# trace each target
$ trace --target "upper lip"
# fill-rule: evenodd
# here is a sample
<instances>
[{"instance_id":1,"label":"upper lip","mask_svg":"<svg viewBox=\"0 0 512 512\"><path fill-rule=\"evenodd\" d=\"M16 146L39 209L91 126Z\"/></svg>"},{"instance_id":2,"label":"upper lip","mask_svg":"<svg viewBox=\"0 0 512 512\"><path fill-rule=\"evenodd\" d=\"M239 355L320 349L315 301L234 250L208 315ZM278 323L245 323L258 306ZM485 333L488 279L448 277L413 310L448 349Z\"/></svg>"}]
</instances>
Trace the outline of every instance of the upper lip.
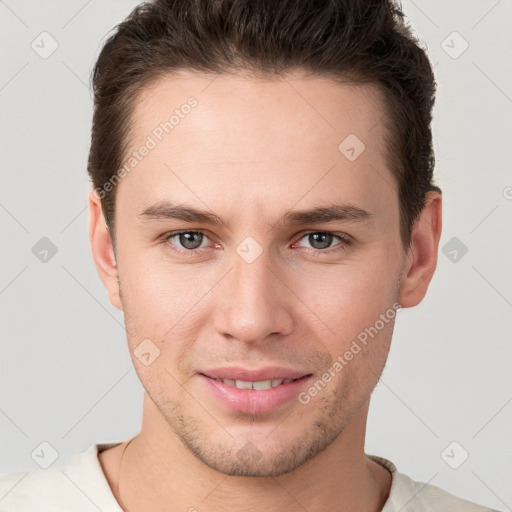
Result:
<instances>
[{"instance_id":1,"label":"upper lip","mask_svg":"<svg viewBox=\"0 0 512 512\"><path fill-rule=\"evenodd\" d=\"M257 382L269 380L288 379L296 379L310 374L310 373L299 370L280 367L268 367L257 369L248 369L241 367L220 367L206 370L199 372L206 376L214 379L218 378L222 379L239 380L250 382Z\"/></svg>"}]
</instances>

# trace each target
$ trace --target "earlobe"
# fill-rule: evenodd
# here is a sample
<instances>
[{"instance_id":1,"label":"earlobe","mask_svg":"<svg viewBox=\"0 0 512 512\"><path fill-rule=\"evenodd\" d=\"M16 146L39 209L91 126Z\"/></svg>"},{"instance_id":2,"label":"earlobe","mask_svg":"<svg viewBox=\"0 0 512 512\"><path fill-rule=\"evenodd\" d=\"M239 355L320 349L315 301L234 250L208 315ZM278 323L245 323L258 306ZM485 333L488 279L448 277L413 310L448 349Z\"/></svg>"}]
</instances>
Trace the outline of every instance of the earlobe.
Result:
<instances>
[{"instance_id":1,"label":"earlobe","mask_svg":"<svg viewBox=\"0 0 512 512\"><path fill-rule=\"evenodd\" d=\"M120 295L117 264L112 242L102 211L101 201L93 189L89 193L88 201L89 211L89 237L94 260L99 275L108 293L110 302L118 309L122 310L122 304L120 299Z\"/></svg>"},{"instance_id":2,"label":"earlobe","mask_svg":"<svg viewBox=\"0 0 512 512\"><path fill-rule=\"evenodd\" d=\"M420 214L413 227L406 265L402 281L398 300L404 308L416 306L423 300L435 271L437 264L439 242L442 228L442 201L441 194L436 191L429 191L427 195L425 206Z\"/></svg>"}]
</instances>

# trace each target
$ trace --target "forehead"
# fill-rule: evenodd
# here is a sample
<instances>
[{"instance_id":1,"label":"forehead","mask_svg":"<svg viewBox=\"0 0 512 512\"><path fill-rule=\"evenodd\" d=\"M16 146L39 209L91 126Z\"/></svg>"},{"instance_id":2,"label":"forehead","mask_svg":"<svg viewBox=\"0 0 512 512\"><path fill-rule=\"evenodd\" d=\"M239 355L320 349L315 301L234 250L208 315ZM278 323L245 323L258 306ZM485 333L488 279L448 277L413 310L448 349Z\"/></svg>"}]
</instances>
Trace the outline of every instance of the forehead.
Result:
<instances>
[{"instance_id":1,"label":"forehead","mask_svg":"<svg viewBox=\"0 0 512 512\"><path fill-rule=\"evenodd\" d=\"M242 142L247 134L253 134L254 140L244 145L245 154L252 146L255 151L259 150L257 143L278 134L278 138L268 149L278 149L281 156L287 148L282 145L282 141L309 141L316 146L322 138L327 147L349 133L354 133L366 143L379 144L379 122L384 113L384 100L382 90L373 84L340 83L328 78L314 75L307 77L296 72L287 76L264 79L231 74L207 75L190 71L179 71L175 76L161 77L142 90L135 100L132 121L132 133L139 137L152 132L158 123L168 121L174 113L180 117L174 121L175 132L191 130L198 134L208 135L209 140L215 139ZM192 97L198 103L190 116L186 104ZM298 150L296 143L289 149ZM308 144L303 152L310 149ZM189 117L188 122L180 122Z\"/></svg>"},{"instance_id":2,"label":"forehead","mask_svg":"<svg viewBox=\"0 0 512 512\"><path fill-rule=\"evenodd\" d=\"M307 77L297 74L271 79L252 78L227 74L211 76L193 72L182 72L176 76L161 78L141 92L135 104L131 124L130 151L137 150L151 141L151 147L120 187L130 189L135 202L154 201L179 197L197 203L202 198L221 204L231 200L267 208L270 202L279 203L288 208L300 201L305 205L323 195L331 195L327 199L369 200L373 188L383 203L395 193L395 183L385 163L384 129L381 120L385 114L381 90L373 85L341 84L325 77ZM385 182L389 190L381 191Z\"/></svg>"}]
</instances>

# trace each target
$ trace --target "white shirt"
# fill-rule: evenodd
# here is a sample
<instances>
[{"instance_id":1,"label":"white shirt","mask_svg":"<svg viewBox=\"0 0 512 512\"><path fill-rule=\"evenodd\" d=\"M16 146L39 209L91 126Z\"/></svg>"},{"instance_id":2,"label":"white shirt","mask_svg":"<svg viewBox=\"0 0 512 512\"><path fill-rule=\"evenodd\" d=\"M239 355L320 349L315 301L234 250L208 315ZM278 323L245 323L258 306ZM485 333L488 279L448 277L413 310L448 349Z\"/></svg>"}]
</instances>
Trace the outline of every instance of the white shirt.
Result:
<instances>
[{"instance_id":1,"label":"white shirt","mask_svg":"<svg viewBox=\"0 0 512 512\"><path fill-rule=\"evenodd\" d=\"M24 472L16 472L8 474L0 474L0 512L99 512L124 512L115 498L104 474L98 458L98 453L121 443L92 444L86 451L72 456L68 459L54 464L47 469L35 469ZM367 456L388 469L393 477L389 496L381 512L498 512L454 496L435 486L412 480L407 476L398 472L394 464L385 458L372 455Z\"/></svg>"}]
</instances>

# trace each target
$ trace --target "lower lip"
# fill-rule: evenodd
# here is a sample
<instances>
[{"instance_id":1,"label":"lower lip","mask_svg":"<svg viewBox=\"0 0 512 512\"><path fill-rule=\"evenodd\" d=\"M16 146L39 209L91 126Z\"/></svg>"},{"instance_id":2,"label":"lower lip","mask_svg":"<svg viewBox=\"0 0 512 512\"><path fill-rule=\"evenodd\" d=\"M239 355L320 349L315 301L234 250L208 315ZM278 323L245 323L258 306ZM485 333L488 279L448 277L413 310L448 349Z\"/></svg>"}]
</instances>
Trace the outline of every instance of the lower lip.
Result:
<instances>
[{"instance_id":1,"label":"lower lip","mask_svg":"<svg viewBox=\"0 0 512 512\"><path fill-rule=\"evenodd\" d=\"M261 414L270 412L287 403L297 398L301 390L305 387L312 376L308 375L294 381L268 389L262 390L246 390L235 387L205 376L202 374L198 374L206 387L220 403L232 410L250 414Z\"/></svg>"}]
</instances>

